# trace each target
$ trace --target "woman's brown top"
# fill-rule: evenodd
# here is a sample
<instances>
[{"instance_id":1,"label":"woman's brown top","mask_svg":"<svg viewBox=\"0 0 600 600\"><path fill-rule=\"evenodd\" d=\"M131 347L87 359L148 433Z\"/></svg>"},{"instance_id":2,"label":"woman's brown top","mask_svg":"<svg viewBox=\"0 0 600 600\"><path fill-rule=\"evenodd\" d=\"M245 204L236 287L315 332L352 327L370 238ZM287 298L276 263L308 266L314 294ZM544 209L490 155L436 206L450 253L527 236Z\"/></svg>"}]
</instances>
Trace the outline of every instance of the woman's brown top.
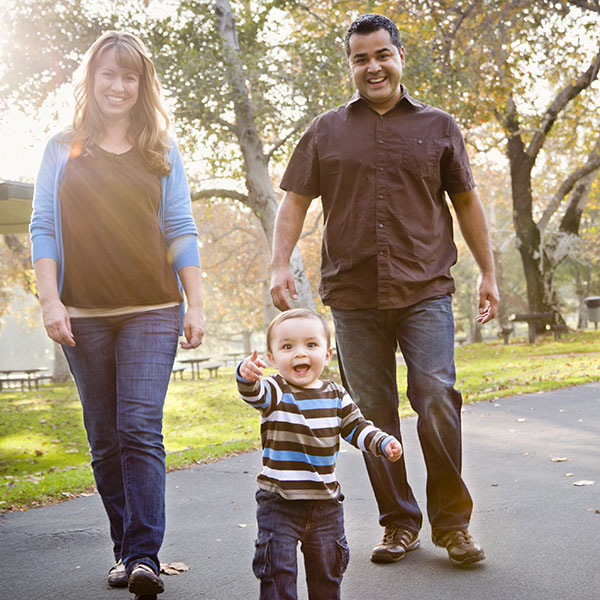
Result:
<instances>
[{"instance_id":1,"label":"woman's brown top","mask_svg":"<svg viewBox=\"0 0 600 600\"><path fill-rule=\"evenodd\" d=\"M65 270L62 300L65 305L81 308L110 308L159 304L182 300L174 271L168 259L166 245L159 225L158 212L161 201L161 187L160 176L148 168L140 153L135 147L122 154L114 154L95 147L90 151L69 159L59 190Z\"/></svg>"}]
</instances>

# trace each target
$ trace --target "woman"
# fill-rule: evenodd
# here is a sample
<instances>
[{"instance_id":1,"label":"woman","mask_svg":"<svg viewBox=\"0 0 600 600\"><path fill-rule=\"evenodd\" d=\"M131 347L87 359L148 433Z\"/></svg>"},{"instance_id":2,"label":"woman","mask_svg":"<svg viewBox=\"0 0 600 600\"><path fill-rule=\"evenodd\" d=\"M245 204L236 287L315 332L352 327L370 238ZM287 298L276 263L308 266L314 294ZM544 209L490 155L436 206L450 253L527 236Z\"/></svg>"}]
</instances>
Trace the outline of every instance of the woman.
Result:
<instances>
[{"instance_id":1,"label":"woman","mask_svg":"<svg viewBox=\"0 0 600 600\"><path fill-rule=\"evenodd\" d=\"M96 484L109 518L116 564L109 572L109 585L128 587L140 599L151 599L163 591L158 556L165 528L165 455L162 439L162 410L176 350L182 315L183 349L200 345L204 332L196 226L192 218L189 191L179 151L167 134L169 119L161 98L160 85L143 43L131 33L107 32L89 48L82 66L82 78L76 88L76 106L72 129L49 140L36 183L31 227L33 259L44 323L49 337L63 346L80 395ZM187 300L187 310L183 310L182 286Z\"/></svg>"}]
</instances>

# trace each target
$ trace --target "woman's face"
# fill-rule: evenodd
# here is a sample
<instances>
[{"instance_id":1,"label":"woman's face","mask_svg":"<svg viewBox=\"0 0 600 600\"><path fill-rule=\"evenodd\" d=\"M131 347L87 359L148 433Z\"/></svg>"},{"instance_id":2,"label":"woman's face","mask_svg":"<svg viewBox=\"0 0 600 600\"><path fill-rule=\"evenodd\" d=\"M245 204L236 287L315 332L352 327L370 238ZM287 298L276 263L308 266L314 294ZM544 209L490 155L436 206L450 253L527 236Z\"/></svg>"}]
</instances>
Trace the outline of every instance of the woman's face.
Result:
<instances>
[{"instance_id":1,"label":"woman's face","mask_svg":"<svg viewBox=\"0 0 600 600\"><path fill-rule=\"evenodd\" d=\"M97 62L94 77L94 98L104 118L111 123L117 123L121 121L128 123L130 118L130 114L138 99L139 92L140 76L139 72L117 65L115 50L112 46L102 51Z\"/></svg>"}]
</instances>

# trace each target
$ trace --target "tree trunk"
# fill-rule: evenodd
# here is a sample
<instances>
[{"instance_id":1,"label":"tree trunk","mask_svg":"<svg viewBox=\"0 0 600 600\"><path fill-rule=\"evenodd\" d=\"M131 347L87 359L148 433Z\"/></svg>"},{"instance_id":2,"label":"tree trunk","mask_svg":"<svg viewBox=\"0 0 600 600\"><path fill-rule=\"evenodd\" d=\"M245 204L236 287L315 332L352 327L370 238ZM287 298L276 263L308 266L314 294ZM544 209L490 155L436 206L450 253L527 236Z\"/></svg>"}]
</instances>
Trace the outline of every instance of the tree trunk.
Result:
<instances>
[{"instance_id":1,"label":"tree trunk","mask_svg":"<svg viewBox=\"0 0 600 600\"><path fill-rule=\"evenodd\" d=\"M510 326L509 322L504 290L504 277L502 259L502 253L496 247L493 250L494 259L496 270L496 278L500 299L497 316L498 323L501 330L509 327Z\"/></svg>"},{"instance_id":2,"label":"tree trunk","mask_svg":"<svg viewBox=\"0 0 600 600\"><path fill-rule=\"evenodd\" d=\"M552 312L557 320L561 318L551 289L548 289L543 277L544 257L540 230L534 221L532 208L533 202L531 186L531 172L535 162L526 152L521 138L518 133L519 129L515 105L510 101L509 106L509 113L504 124L509 133L507 152L510 166L513 207L513 217L517 241L517 247L522 260L527 290L528 309L530 313L543 313ZM539 321L536 325L536 333L542 333L545 329L545 324Z\"/></svg>"},{"instance_id":3,"label":"tree trunk","mask_svg":"<svg viewBox=\"0 0 600 600\"><path fill-rule=\"evenodd\" d=\"M52 381L56 383L62 383L70 380L71 374L62 346L55 342L53 343L54 349L54 359L53 366Z\"/></svg>"},{"instance_id":4,"label":"tree trunk","mask_svg":"<svg viewBox=\"0 0 600 600\"><path fill-rule=\"evenodd\" d=\"M587 308L584 300L588 295L588 290L581 272L585 267L577 263L574 265L575 273L575 285L576 295L578 302L578 315L577 330L583 330L587 329L588 325ZM590 277L585 278L589 281Z\"/></svg>"},{"instance_id":5,"label":"tree trunk","mask_svg":"<svg viewBox=\"0 0 600 600\"><path fill-rule=\"evenodd\" d=\"M259 219L270 248L272 248L274 223L277 210L277 203L268 169L268 157L264 153L262 141L259 136L255 125L254 112L240 60L235 21L229 0L216 0L214 5L219 33L221 39L228 79L231 90L236 120L236 132L240 148L243 156L246 184L248 191L248 205ZM299 297L296 305L314 309L314 303L310 286L299 250L295 248L290 261L291 271L295 278Z\"/></svg>"},{"instance_id":6,"label":"tree trunk","mask_svg":"<svg viewBox=\"0 0 600 600\"><path fill-rule=\"evenodd\" d=\"M247 356L251 354L253 349L252 348L252 331L242 331L243 350L245 355Z\"/></svg>"}]
</instances>

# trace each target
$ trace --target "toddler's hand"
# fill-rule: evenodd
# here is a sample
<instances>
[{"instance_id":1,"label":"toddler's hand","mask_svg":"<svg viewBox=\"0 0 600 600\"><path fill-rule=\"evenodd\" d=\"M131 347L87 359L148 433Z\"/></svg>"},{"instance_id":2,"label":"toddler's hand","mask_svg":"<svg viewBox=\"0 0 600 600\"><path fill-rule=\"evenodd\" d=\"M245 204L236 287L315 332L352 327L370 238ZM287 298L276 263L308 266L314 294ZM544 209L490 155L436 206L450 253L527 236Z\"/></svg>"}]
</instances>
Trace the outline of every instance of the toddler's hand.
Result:
<instances>
[{"instance_id":1,"label":"toddler's hand","mask_svg":"<svg viewBox=\"0 0 600 600\"><path fill-rule=\"evenodd\" d=\"M398 440L394 439L385 446L385 451L387 456L392 463L400 459L403 453L402 446Z\"/></svg>"},{"instance_id":2,"label":"toddler's hand","mask_svg":"<svg viewBox=\"0 0 600 600\"><path fill-rule=\"evenodd\" d=\"M239 368L239 373L246 381L259 381L263 374L262 368L266 368L267 364L258 357L258 353L255 349L250 356L243 360Z\"/></svg>"}]
</instances>

